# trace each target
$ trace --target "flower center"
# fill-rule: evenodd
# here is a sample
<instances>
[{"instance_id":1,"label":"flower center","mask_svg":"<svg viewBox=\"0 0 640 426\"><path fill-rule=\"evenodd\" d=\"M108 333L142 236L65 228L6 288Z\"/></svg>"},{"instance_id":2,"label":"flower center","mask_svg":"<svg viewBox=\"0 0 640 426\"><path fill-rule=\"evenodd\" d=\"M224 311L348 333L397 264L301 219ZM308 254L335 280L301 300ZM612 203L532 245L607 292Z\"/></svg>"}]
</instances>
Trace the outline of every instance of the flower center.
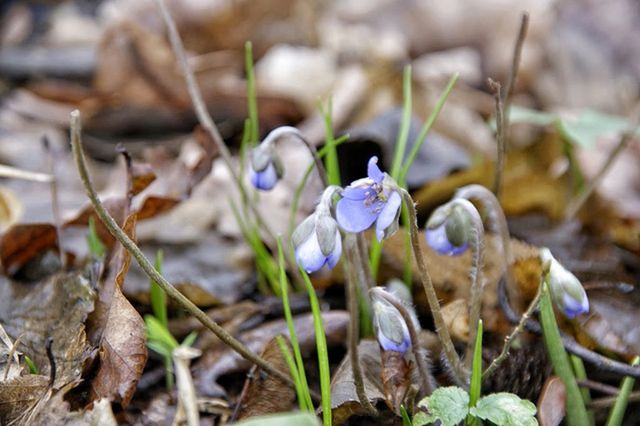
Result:
<instances>
[{"instance_id":1,"label":"flower center","mask_svg":"<svg viewBox=\"0 0 640 426\"><path fill-rule=\"evenodd\" d=\"M365 196L364 203L365 207L369 208L374 213L379 213L382 209L384 204L387 200L387 197L384 191L381 183L372 183L365 191Z\"/></svg>"}]
</instances>

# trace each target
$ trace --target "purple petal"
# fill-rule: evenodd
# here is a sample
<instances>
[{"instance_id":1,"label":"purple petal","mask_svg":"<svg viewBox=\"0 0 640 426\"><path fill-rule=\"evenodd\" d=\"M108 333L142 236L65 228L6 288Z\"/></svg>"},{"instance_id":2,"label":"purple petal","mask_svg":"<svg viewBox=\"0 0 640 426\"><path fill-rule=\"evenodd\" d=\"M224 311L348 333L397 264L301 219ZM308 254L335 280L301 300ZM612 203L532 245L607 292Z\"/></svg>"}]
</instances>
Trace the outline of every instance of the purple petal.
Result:
<instances>
[{"instance_id":1,"label":"purple petal","mask_svg":"<svg viewBox=\"0 0 640 426\"><path fill-rule=\"evenodd\" d=\"M315 233L312 233L306 240L295 249L295 255L297 263L308 273L314 272L322 268L326 261L326 257L323 255L316 237Z\"/></svg>"},{"instance_id":2,"label":"purple petal","mask_svg":"<svg viewBox=\"0 0 640 426\"><path fill-rule=\"evenodd\" d=\"M448 239L446 233L445 224L444 224L432 229L427 228L425 234L427 244L436 252L442 255L455 256L460 255L466 251L468 247L468 242L461 246L454 246Z\"/></svg>"},{"instance_id":3,"label":"purple petal","mask_svg":"<svg viewBox=\"0 0 640 426\"><path fill-rule=\"evenodd\" d=\"M336 239L334 248L331 254L327 257L326 262L329 268L335 267L341 257L342 247L340 232L336 230Z\"/></svg>"},{"instance_id":4,"label":"purple petal","mask_svg":"<svg viewBox=\"0 0 640 426\"><path fill-rule=\"evenodd\" d=\"M254 187L260 190L269 190L273 188L277 182L278 178L276 170L272 162L264 170L260 172L256 172L252 167L250 170L250 180Z\"/></svg>"},{"instance_id":5,"label":"purple petal","mask_svg":"<svg viewBox=\"0 0 640 426\"><path fill-rule=\"evenodd\" d=\"M410 344L410 339L408 335L399 343L387 338L383 333L377 333L377 339L381 347L386 351L392 351L399 352L405 354Z\"/></svg>"},{"instance_id":6,"label":"purple petal","mask_svg":"<svg viewBox=\"0 0 640 426\"><path fill-rule=\"evenodd\" d=\"M343 190L340 195L344 198L355 200L364 200L367 196L367 192L369 191L369 187L353 186L349 186Z\"/></svg>"},{"instance_id":7,"label":"purple petal","mask_svg":"<svg viewBox=\"0 0 640 426\"><path fill-rule=\"evenodd\" d=\"M384 174L377 165L378 160L377 156L372 156L368 163L368 167L367 171L368 177L375 181L377 183L381 183L384 178Z\"/></svg>"},{"instance_id":8,"label":"purple petal","mask_svg":"<svg viewBox=\"0 0 640 426\"><path fill-rule=\"evenodd\" d=\"M384 231L397 219L397 215L401 202L401 197L397 191L393 191L389 197L383 208L380 213L376 222L376 234L378 241L382 240L384 236Z\"/></svg>"},{"instance_id":9,"label":"purple petal","mask_svg":"<svg viewBox=\"0 0 640 426\"><path fill-rule=\"evenodd\" d=\"M565 292L562 297L563 299L563 312L567 318L572 319L581 314L589 312L589 304L587 296L583 298L582 302L578 301Z\"/></svg>"},{"instance_id":10,"label":"purple petal","mask_svg":"<svg viewBox=\"0 0 640 426\"><path fill-rule=\"evenodd\" d=\"M377 203L372 206L366 206L364 202L360 200L354 200L346 198L343 198L338 201L336 209L336 218L338 223L343 230L347 232L355 233L363 231L369 228L378 216L375 209Z\"/></svg>"}]
</instances>

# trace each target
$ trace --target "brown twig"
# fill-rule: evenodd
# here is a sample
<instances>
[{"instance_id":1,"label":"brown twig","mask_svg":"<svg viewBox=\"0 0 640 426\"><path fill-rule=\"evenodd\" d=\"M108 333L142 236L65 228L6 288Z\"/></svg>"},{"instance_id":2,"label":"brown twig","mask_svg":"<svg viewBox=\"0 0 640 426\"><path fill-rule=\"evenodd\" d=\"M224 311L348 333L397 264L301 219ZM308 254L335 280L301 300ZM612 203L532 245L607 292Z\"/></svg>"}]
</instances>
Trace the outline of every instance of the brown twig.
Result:
<instances>
[{"instance_id":1,"label":"brown twig","mask_svg":"<svg viewBox=\"0 0 640 426\"><path fill-rule=\"evenodd\" d=\"M70 130L71 134L71 144L75 162L82 182L86 192L98 216L114 238L120 242L125 249L129 251L149 278L157 283L163 290L170 297L184 309L200 321L205 327L209 329L223 342L248 361L257 365L265 371L294 388L294 382L290 377L274 367L268 362L251 351L241 342L231 335L179 291L158 272L137 246L126 234L110 215L105 208L98 196L92 184L86 165L82 149L81 136L81 124L79 111L75 110L71 114Z\"/></svg>"},{"instance_id":2,"label":"brown twig","mask_svg":"<svg viewBox=\"0 0 640 426\"><path fill-rule=\"evenodd\" d=\"M631 365L610 359L586 348L575 341L572 337L560 332L563 345L566 351L581 358L583 360L595 366L598 370L605 371L617 374L621 376L628 376L640 378L640 367ZM514 323L519 322L520 316L514 312L510 304L505 288L505 281L501 279L498 289L498 295L499 303L508 320ZM538 321L528 318L525 322L526 329L537 334L541 334L542 330L541 326Z\"/></svg>"},{"instance_id":3,"label":"brown twig","mask_svg":"<svg viewBox=\"0 0 640 426\"><path fill-rule=\"evenodd\" d=\"M598 382L586 379L578 379L577 382L579 386L583 387L603 393L608 395L617 396L619 393L619 389L613 386Z\"/></svg>"},{"instance_id":4,"label":"brown twig","mask_svg":"<svg viewBox=\"0 0 640 426\"><path fill-rule=\"evenodd\" d=\"M605 397L592 400L591 402L587 404L587 409L605 409L610 407L614 405L617 399L617 396L611 396L609 397ZM628 402L635 402L640 401L640 391L636 391L629 394Z\"/></svg>"},{"instance_id":5,"label":"brown twig","mask_svg":"<svg viewBox=\"0 0 640 426\"><path fill-rule=\"evenodd\" d=\"M443 349L443 352L455 378L460 384L464 384L468 386L468 382L469 373L464 368L456 351L444 318L441 311L437 295L427 268L423 252L419 240L420 237L417 224L417 215L415 206L413 200L408 192L404 189L400 189L405 204L409 213L409 226L414 255L418 268L419 274L431 312L439 339Z\"/></svg>"},{"instance_id":6,"label":"brown twig","mask_svg":"<svg viewBox=\"0 0 640 426\"><path fill-rule=\"evenodd\" d=\"M489 87L493 90L494 94L496 113L496 129L497 151L496 163L495 167L493 187L493 192L497 198L500 198L504 170L505 164L504 166L506 151L505 128L505 117L501 92L501 87L500 83L488 78Z\"/></svg>"},{"instance_id":7,"label":"brown twig","mask_svg":"<svg viewBox=\"0 0 640 426\"><path fill-rule=\"evenodd\" d=\"M505 119L504 123L506 128L508 128L510 106L513 93L521 59L522 48L527 34L529 22L529 16L528 12L524 11L521 16L521 22L519 32L514 48L510 72L504 92L504 102Z\"/></svg>"}]
</instances>

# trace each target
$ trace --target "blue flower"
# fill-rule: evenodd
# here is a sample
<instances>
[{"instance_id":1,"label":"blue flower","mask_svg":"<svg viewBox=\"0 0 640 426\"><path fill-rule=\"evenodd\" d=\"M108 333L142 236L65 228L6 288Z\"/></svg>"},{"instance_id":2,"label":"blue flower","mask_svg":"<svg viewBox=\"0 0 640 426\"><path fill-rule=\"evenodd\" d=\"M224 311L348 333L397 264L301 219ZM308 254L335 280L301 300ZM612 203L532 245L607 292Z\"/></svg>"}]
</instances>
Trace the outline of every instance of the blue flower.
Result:
<instances>
[{"instance_id":1,"label":"blue flower","mask_svg":"<svg viewBox=\"0 0 640 426\"><path fill-rule=\"evenodd\" d=\"M331 269L336 265L340 258L342 250L342 245L341 238L337 223L330 213L331 203L331 198L338 188L334 186L330 186L325 191L315 212L304 220L294 231L292 239L295 250L295 255L297 263L308 273L315 272L327 264Z\"/></svg>"},{"instance_id":2,"label":"blue flower","mask_svg":"<svg viewBox=\"0 0 640 426\"><path fill-rule=\"evenodd\" d=\"M252 151L250 166L250 180L253 186L260 190L271 190L276 184L283 174L283 169L280 161L274 151L272 144L263 142Z\"/></svg>"},{"instance_id":3,"label":"blue flower","mask_svg":"<svg viewBox=\"0 0 640 426\"><path fill-rule=\"evenodd\" d=\"M436 209L427 222L425 233L426 242L433 250L442 255L453 256L458 256L465 252L469 246L469 235L472 225L466 211L457 204L467 200L454 200Z\"/></svg>"},{"instance_id":4,"label":"blue flower","mask_svg":"<svg viewBox=\"0 0 640 426\"><path fill-rule=\"evenodd\" d=\"M572 319L579 315L589 311L589 301L583 286L574 274L567 270L554 258L549 249L545 248L540 250L540 257L543 263L549 262L548 282L550 294L554 303L561 311L565 317Z\"/></svg>"},{"instance_id":5,"label":"blue flower","mask_svg":"<svg viewBox=\"0 0 640 426\"><path fill-rule=\"evenodd\" d=\"M377 165L378 158L374 156L368 161L368 177L356 181L342 191L341 198L336 207L336 219L342 229L347 232L356 233L364 231L376 223L376 236L379 241L390 236L397 228L398 217L400 213L401 197L398 191L393 189L394 185L390 177L379 169Z\"/></svg>"},{"instance_id":6,"label":"blue flower","mask_svg":"<svg viewBox=\"0 0 640 426\"><path fill-rule=\"evenodd\" d=\"M445 222L443 224L433 229L427 228L425 231L425 236L427 244L435 251L439 254L450 256L457 256L463 254L469 247L468 241L459 246L454 245L447 237L446 226Z\"/></svg>"},{"instance_id":7,"label":"blue flower","mask_svg":"<svg viewBox=\"0 0 640 426\"><path fill-rule=\"evenodd\" d=\"M373 322L376 335L379 344L382 349L386 351L394 351L404 354L411 345L411 341L409 331L407 325L399 312L392 304L385 300L385 297L395 297L376 286L371 292L373 312ZM381 292L387 293L382 297Z\"/></svg>"}]
</instances>

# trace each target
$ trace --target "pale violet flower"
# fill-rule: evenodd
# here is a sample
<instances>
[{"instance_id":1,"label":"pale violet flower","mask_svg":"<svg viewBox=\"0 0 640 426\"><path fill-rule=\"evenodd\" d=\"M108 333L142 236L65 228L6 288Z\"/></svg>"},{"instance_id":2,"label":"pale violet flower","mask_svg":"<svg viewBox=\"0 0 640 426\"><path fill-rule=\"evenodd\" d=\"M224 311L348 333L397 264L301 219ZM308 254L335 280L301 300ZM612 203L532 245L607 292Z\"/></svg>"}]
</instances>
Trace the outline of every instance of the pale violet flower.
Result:
<instances>
[{"instance_id":1,"label":"pale violet flower","mask_svg":"<svg viewBox=\"0 0 640 426\"><path fill-rule=\"evenodd\" d=\"M339 188L335 186L330 186L324 192L315 212L304 220L294 231L292 238L297 263L308 273L314 272L320 269L325 265L332 269L340 259L342 251L341 237L337 222L331 215L331 200L333 195Z\"/></svg>"},{"instance_id":2,"label":"pale violet flower","mask_svg":"<svg viewBox=\"0 0 640 426\"><path fill-rule=\"evenodd\" d=\"M283 168L280 160L276 154L271 143L263 143L254 148L251 153L250 170L250 180L253 186L260 190L271 190L276 184L283 174Z\"/></svg>"},{"instance_id":3,"label":"pale violet flower","mask_svg":"<svg viewBox=\"0 0 640 426\"><path fill-rule=\"evenodd\" d=\"M374 156L368 161L368 177L353 182L341 192L342 198L338 201L336 209L336 219L342 229L347 232L354 233L362 232L370 227L375 223L376 236L379 241L390 236L397 228L401 202L401 194L395 189L396 186L392 179L377 166L378 158Z\"/></svg>"},{"instance_id":4,"label":"pale violet flower","mask_svg":"<svg viewBox=\"0 0 640 426\"><path fill-rule=\"evenodd\" d=\"M579 315L589 311L589 301L583 286L574 274L567 270L554 258L549 249L543 247L540 251L540 258L543 263L549 262L548 283L551 296L554 303L567 318L572 319Z\"/></svg>"},{"instance_id":5,"label":"pale violet flower","mask_svg":"<svg viewBox=\"0 0 640 426\"><path fill-rule=\"evenodd\" d=\"M407 325L399 311L390 303L384 298L387 297L396 298L378 286L370 291L372 301L373 315L373 324L378 342L381 348L386 351L395 351L403 354L407 351L411 344L410 334ZM384 296L380 293L386 293Z\"/></svg>"},{"instance_id":6,"label":"pale violet flower","mask_svg":"<svg viewBox=\"0 0 640 426\"><path fill-rule=\"evenodd\" d=\"M471 224L465 212L454 204L447 203L434 211L426 225L425 236L427 244L435 251L440 254L450 256L457 256L462 254L469 248L469 231Z\"/></svg>"}]
</instances>

